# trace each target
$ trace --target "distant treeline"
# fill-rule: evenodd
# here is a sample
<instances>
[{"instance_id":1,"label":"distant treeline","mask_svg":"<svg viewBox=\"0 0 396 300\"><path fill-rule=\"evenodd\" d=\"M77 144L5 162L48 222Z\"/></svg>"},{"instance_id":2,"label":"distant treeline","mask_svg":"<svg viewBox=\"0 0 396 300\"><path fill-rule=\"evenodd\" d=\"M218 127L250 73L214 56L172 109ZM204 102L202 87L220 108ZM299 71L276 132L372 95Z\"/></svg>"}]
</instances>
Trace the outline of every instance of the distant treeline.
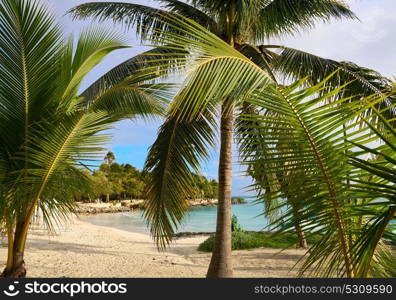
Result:
<instances>
[{"instance_id":1,"label":"distant treeline","mask_svg":"<svg viewBox=\"0 0 396 300\"><path fill-rule=\"evenodd\" d=\"M141 171L129 164L119 164L115 162L114 153L110 152L106 156L105 163L101 164L99 168L93 172L85 171L85 175L90 179L91 185L87 190L81 191L81 193L75 195L76 201L93 201L97 199L104 201L127 199L144 199L145 185L145 178L150 175L143 171ZM195 181L194 191L191 196L192 199L205 198L216 198L217 194L218 182L214 180L209 180L203 176L193 174Z\"/></svg>"}]
</instances>

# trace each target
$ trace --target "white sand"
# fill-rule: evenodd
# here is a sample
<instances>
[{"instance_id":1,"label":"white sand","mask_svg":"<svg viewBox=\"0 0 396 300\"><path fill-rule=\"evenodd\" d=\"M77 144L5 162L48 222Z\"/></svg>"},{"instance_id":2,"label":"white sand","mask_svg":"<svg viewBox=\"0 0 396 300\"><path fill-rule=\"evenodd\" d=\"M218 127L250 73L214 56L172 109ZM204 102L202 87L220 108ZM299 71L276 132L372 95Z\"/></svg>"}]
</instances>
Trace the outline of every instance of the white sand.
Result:
<instances>
[{"instance_id":1,"label":"white sand","mask_svg":"<svg viewBox=\"0 0 396 300\"><path fill-rule=\"evenodd\" d=\"M210 260L210 254L196 251L197 246L207 238L203 236L179 239L165 252L158 252L150 237L144 234L128 232L90 224L75 218L60 234L49 236L46 232L33 229L30 233L25 256L28 277L204 277ZM233 251L234 277L292 277L296 275L294 271L289 271L303 254L304 250L291 249L274 256L280 250L261 248L261 249L238 251ZM5 264L6 250L3 244L0 248L0 268Z\"/></svg>"}]
</instances>

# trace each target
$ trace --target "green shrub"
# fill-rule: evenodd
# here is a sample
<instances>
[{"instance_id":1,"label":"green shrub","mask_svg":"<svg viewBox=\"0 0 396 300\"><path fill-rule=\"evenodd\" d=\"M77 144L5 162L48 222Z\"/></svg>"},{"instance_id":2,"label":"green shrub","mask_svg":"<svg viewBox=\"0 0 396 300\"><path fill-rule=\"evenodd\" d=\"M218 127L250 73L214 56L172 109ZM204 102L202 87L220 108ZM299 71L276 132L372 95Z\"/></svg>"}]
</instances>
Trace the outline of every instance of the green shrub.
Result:
<instances>
[{"instance_id":1,"label":"green shrub","mask_svg":"<svg viewBox=\"0 0 396 300\"><path fill-rule=\"evenodd\" d=\"M232 250L243 249L249 249L261 247L262 244L260 239L259 239L255 236L251 235L250 233L239 231L235 231L233 232L232 233ZM213 248L214 240L214 235L213 235L209 237L209 238L199 245L198 250L200 251L207 252L211 252Z\"/></svg>"},{"instance_id":2,"label":"green shrub","mask_svg":"<svg viewBox=\"0 0 396 300\"><path fill-rule=\"evenodd\" d=\"M238 221L238 220L237 216L233 215L232 218L231 228L232 232L238 232L243 231Z\"/></svg>"},{"instance_id":3,"label":"green shrub","mask_svg":"<svg viewBox=\"0 0 396 300\"><path fill-rule=\"evenodd\" d=\"M288 233L274 234L258 232L245 232L241 231L237 232L235 230L232 234L232 250L236 250L251 249L263 247L284 249L285 248L294 247L298 240L296 233ZM202 243L199 245L198 250L205 252L211 252L213 248L214 240L214 235L212 235ZM313 244L319 240L319 235L314 235L307 238L308 244Z\"/></svg>"}]
</instances>

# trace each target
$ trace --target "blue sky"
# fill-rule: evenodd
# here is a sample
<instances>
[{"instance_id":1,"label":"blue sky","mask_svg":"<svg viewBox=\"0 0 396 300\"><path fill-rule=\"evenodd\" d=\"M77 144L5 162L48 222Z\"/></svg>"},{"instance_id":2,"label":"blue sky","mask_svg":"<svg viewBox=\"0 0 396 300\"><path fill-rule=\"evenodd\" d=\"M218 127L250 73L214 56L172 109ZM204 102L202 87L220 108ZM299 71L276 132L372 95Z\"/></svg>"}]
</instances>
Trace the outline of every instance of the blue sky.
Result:
<instances>
[{"instance_id":1,"label":"blue sky","mask_svg":"<svg viewBox=\"0 0 396 300\"><path fill-rule=\"evenodd\" d=\"M358 16L361 21L337 21L333 20L329 23L318 23L316 28L293 37L286 37L280 40L269 41L270 43L275 42L306 51L325 57L337 60L352 61L360 65L374 69L386 76L393 78L396 76L396 60L395 56L396 42L396 16L396 0L345 0ZM112 142L108 146L116 155L118 163L130 163L137 167L142 168L148 148L155 139L156 134L160 121L146 122L139 120L119 122L114 128ZM125 33L132 47L131 49L121 50L111 55L89 75L83 86L88 85L97 78L119 63L142 52L146 49L140 46L135 37L132 30ZM83 28L90 25L89 21L73 21L65 12L76 5L89 1L79 0L47 0L61 20L65 30L69 34L73 33L77 34ZM250 183L250 179L243 176L240 168L236 164L234 168L233 189L233 195L241 195L249 193L244 188ZM215 148L208 163L203 166L202 173L211 178L217 178L218 154ZM158 1L118 1L123 2L130 2L153 6L157 6ZM108 26L111 24L104 24L98 26ZM121 28L117 29L122 32Z\"/></svg>"}]
</instances>

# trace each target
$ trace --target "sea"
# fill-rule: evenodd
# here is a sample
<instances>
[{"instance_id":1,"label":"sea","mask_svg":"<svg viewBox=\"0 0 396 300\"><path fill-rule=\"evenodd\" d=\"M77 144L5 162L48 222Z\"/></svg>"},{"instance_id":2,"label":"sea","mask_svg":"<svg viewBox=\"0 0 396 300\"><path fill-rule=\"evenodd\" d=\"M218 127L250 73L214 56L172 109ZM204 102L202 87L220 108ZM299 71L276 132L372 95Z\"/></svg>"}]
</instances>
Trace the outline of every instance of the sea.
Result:
<instances>
[{"instance_id":1,"label":"sea","mask_svg":"<svg viewBox=\"0 0 396 300\"><path fill-rule=\"evenodd\" d=\"M101 214L85 216L84 220L95 225L105 226L127 231L143 233L148 233L149 231L147 226L143 218L143 213L139 209L131 212L108 214ZM177 232L215 232L216 224L217 206L197 206L191 208L186 214ZM256 231L260 231L264 230L267 224L267 220L263 215L263 204L257 203L253 197L242 197L246 200L246 204L237 204L232 206L232 212L237 218L240 225L243 230Z\"/></svg>"}]
</instances>

